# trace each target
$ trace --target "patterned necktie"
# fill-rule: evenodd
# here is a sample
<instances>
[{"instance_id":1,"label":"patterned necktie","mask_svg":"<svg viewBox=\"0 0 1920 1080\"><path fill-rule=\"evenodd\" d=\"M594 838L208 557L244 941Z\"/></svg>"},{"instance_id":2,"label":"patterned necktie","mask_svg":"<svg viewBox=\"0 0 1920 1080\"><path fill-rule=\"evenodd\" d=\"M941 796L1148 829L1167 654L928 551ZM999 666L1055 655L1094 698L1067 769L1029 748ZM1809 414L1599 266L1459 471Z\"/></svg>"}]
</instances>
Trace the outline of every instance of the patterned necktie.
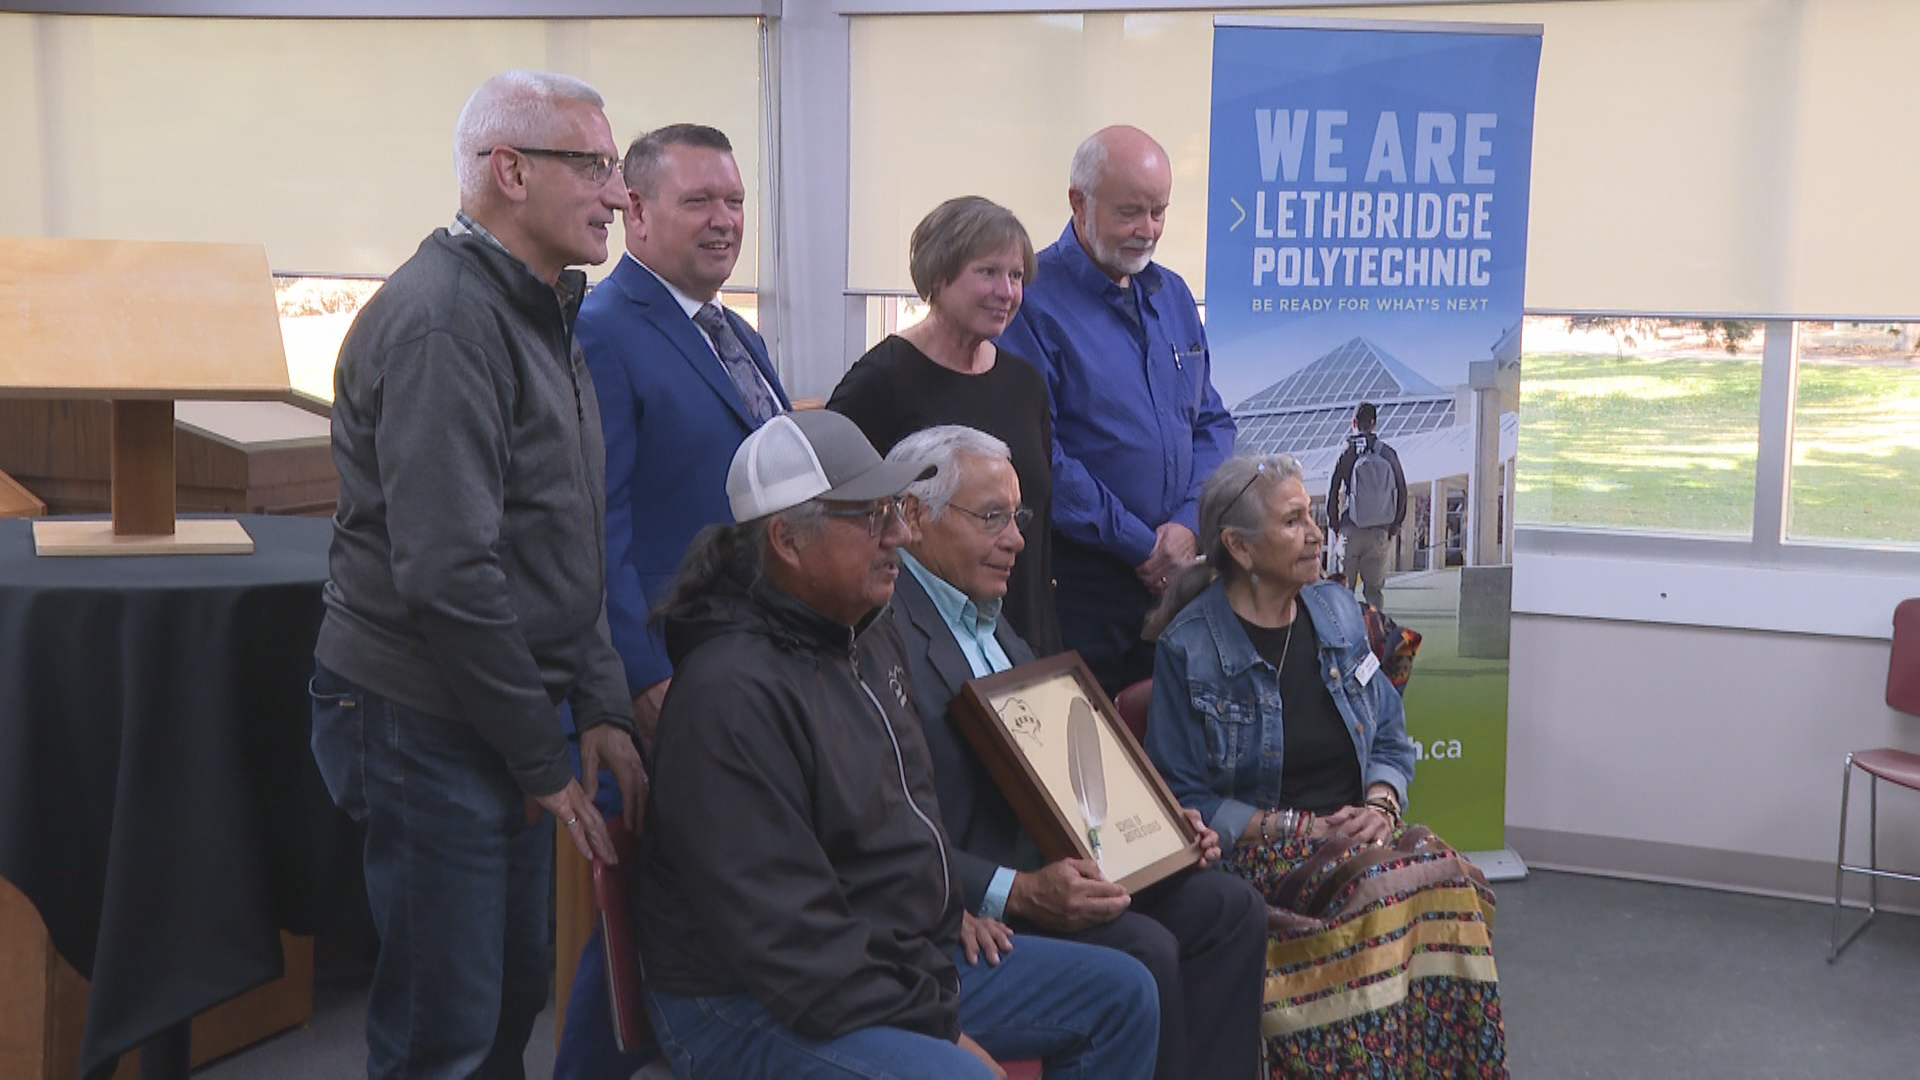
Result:
<instances>
[{"instance_id":1,"label":"patterned necktie","mask_svg":"<svg viewBox=\"0 0 1920 1080\"><path fill-rule=\"evenodd\" d=\"M693 317L695 323L708 334L755 427L762 425L781 410L761 379L753 359L717 304L710 302L703 305Z\"/></svg>"}]
</instances>

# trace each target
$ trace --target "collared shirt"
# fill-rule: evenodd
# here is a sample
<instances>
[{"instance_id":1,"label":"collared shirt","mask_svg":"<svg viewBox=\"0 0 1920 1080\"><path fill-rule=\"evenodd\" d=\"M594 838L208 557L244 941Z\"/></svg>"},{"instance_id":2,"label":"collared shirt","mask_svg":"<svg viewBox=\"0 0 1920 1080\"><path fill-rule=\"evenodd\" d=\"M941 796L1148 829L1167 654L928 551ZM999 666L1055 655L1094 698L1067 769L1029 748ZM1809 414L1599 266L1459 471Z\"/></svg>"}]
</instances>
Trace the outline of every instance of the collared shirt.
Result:
<instances>
[{"instance_id":1,"label":"collared shirt","mask_svg":"<svg viewBox=\"0 0 1920 1080\"><path fill-rule=\"evenodd\" d=\"M1038 267L1019 311L998 344L1033 363L1047 379L1054 429L1053 528L1071 541L1104 550L1135 567L1151 554L1159 526L1173 520L1198 533L1198 497L1206 478L1233 451L1235 424L1211 384L1208 346L1195 301L1180 275L1153 263L1131 277L1126 288L1117 285L1086 255L1070 222L1057 241L1038 254Z\"/></svg>"},{"instance_id":2,"label":"collared shirt","mask_svg":"<svg viewBox=\"0 0 1920 1080\"><path fill-rule=\"evenodd\" d=\"M902 564L921 584L954 637L976 678L1008 670L1013 664L996 638L1000 602L996 600L982 608L960 590L928 569L908 552L902 549L900 556ZM977 914L987 919L1004 919L1006 905L1016 873L1014 868L1002 866L990 879Z\"/></svg>"},{"instance_id":3,"label":"collared shirt","mask_svg":"<svg viewBox=\"0 0 1920 1080\"><path fill-rule=\"evenodd\" d=\"M632 262L655 277L687 315L690 321L694 321L694 327L713 352L716 361L721 363L717 346L710 334L693 319L706 303L691 297L627 250L621 257ZM777 412L779 408L780 396L772 390L764 376L756 368L754 373L770 399L774 402ZM712 303L719 304L717 296Z\"/></svg>"},{"instance_id":4,"label":"collared shirt","mask_svg":"<svg viewBox=\"0 0 1920 1080\"><path fill-rule=\"evenodd\" d=\"M992 601L983 608L960 590L927 568L903 549L900 553L902 565L912 573L928 594L954 637L976 678L1007 670L1013 665L995 636L1001 604L999 600Z\"/></svg>"},{"instance_id":5,"label":"collared shirt","mask_svg":"<svg viewBox=\"0 0 1920 1080\"><path fill-rule=\"evenodd\" d=\"M491 244L500 250L513 254L499 239L462 209L456 211L453 222L449 227L449 232L454 235L474 235Z\"/></svg>"},{"instance_id":6,"label":"collared shirt","mask_svg":"<svg viewBox=\"0 0 1920 1080\"><path fill-rule=\"evenodd\" d=\"M472 235L478 237L499 250L511 255L525 265L524 261L485 227L461 209L457 211L448 231L452 235ZM567 276L563 274L557 282L551 283L557 296L561 299L563 306L571 307L574 302L584 295L584 288L574 289ZM579 392L576 385L576 397Z\"/></svg>"}]
</instances>

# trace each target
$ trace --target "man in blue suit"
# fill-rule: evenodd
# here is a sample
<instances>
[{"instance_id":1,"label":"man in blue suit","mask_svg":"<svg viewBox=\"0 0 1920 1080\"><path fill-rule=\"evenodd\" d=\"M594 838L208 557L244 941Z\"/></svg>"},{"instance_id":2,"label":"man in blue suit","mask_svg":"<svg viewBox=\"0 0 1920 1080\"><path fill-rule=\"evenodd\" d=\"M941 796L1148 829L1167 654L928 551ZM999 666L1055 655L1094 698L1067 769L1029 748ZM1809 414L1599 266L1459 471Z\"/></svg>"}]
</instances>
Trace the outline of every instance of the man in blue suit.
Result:
<instances>
[{"instance_id":1,"label":"man in blue suit","mask_svg":"<svg viewBox=\"0 0 1920 1080\"><path fill-rule=\"evenodd\" d=\"M614 645L622 658L634 705L635 731L650 762L653 735L672 672L659 631L647 621L652 604L670 582L693 535L709 524L731 521L725 477L736 448L763 421L791 407L759 333L716 300L739 257L744 221L745 189L727 136L712 127L677 123L646 133L634 141L624 156L626 251L611 274L583 302L575 331L594 379L606 442L608 616ZM568 1010L554 1077L630 1075L638 1065L614 1057L600 938L596 930L583 951Z\"/></svg>"}]
</instances>

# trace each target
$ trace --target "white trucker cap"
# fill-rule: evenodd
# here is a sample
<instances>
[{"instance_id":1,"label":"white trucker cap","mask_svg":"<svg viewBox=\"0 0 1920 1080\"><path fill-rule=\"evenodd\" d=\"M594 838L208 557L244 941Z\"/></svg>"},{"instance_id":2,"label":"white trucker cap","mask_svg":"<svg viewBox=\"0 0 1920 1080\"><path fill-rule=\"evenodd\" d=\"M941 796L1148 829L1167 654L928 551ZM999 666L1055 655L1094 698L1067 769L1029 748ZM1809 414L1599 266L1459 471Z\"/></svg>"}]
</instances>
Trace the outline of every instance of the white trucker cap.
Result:
<instances>
[{"instance_id":1,"label":"white trucker cap","mask_svg":"<svg viewBox=\"0 0 1920 1080\"><path fill-rule=\"evenodd\" d=\"M902 493L910 483L934 476L937 467L885 462L857 426L843 415L824 409L810 409L778 414L749 435L734 454L725 484L735 523L743 523L773 514L816 498L856 503L868 502Z\"/></svg>"}]
</instances>

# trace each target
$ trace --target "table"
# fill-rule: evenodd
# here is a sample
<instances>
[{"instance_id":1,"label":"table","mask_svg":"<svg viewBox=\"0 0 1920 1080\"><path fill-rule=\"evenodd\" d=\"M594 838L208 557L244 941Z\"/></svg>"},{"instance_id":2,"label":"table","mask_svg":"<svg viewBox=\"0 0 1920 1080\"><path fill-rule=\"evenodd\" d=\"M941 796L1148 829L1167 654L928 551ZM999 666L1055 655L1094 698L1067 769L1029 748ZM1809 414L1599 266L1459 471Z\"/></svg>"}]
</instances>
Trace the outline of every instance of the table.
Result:
<instances>
[{"instance_id":1,"label":"table","mask_svg":"<svg viewBox=\"0 0 1920 1080\"><path fill-rule=\"evenodd\" d=\"M310 708L306 691L319 624L330 520L249 516L240 519L257 544L252 556L35 557L28 521L0 519L0 872L38 908L54 946L92 984L79 1064L89 1074L142 1043L184 1054L184 1025L192 1016L281 974L281 929L312 934L357 900L359 837L328 797L308 747Z\"/></svg>"}]
</instances>

